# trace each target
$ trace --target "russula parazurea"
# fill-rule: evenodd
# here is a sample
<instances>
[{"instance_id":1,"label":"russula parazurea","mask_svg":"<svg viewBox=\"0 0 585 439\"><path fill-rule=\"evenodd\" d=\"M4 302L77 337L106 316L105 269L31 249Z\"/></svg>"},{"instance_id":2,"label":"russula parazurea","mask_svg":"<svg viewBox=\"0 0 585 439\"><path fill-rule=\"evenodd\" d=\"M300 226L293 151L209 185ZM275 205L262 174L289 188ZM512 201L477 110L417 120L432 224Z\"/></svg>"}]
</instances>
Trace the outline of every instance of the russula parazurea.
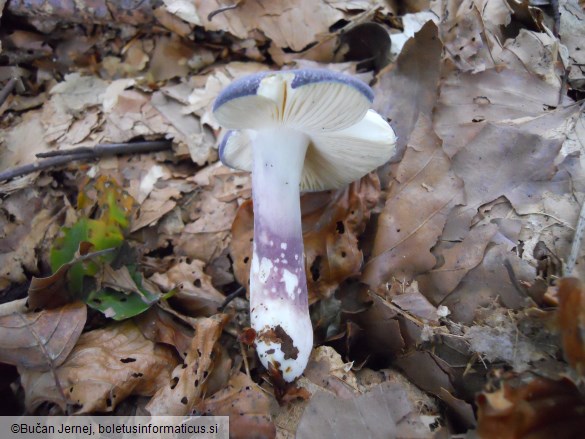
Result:
<instances>
[{"instance_id":1,"label":"russula parazurea","mask_svg":"<svg viewBox=\"0 0 585 439\"><path fill-rule=\"evenodd\" d=\"M395 135L388 123L370 107L373 100L373 92L366 84L348 75L319 69L256 73L235 81L216 98L213 110L215 119L228 130L220 145L219 152L221 162L230 167L251 171L254 215L254 238L249 289L252 327L256 332L255 346L262 364L280 372L289 383L300 376L306 367L313 343L313 331L309 315L300 209L300 191L316 191L342 187L366 174L390 159L394 152Z\"/></svg>"}]
</instances>

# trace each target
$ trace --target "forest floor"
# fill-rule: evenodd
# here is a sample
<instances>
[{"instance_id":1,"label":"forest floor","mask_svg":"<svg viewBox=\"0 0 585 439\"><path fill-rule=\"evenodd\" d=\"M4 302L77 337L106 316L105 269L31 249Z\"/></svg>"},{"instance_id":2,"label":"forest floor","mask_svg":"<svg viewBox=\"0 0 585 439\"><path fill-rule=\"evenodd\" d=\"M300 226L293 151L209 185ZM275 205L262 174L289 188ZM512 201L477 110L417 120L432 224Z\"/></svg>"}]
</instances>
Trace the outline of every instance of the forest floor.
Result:
<instances>
[{"instance_id":1,"label":"forest floor","mask_svg":"<svg viewBox=\"0 0 585 439\"><path fill-rule=\"evenodd\" d=\"M451 0L424 1L237 0L229 7L219 0L109 1L82 2L0 1L0 390L0 414L190 414L229 415L231 437L372 437L425 438L429 437L570 438L585 430L585 402L581 378L585 370L585 259L581 239L585 225L585 115L585 6L583 1ZM217 94L237 78L259 71L319 67L351 74L372 85L375 95L373 107L397 133L396 152L388 164L339 190L303 194L301 199L307 278L316 344L306 371L294 385L282 387L262 367L248 338L249 306L247 295L253 228L250 173L227 168L218 161L218 145L224 132L211 113Z\"/></svg>"}]
</instances>

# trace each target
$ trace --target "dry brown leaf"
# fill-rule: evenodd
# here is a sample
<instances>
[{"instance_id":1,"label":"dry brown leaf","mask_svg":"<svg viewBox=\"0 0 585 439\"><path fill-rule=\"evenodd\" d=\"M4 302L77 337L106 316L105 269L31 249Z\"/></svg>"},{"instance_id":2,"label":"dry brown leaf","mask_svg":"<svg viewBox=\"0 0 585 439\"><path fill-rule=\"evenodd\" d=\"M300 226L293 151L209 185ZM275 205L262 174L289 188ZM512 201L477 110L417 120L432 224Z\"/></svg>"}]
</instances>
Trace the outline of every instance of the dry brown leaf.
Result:
<instances>
[{"instance_id":1,"label":"dry brown leaf","mask_svg":"<svg viewBox=\"0 0 585 439\"><path fill-rule=\"evenodd\" d=\"M305 261L310 302L322 298L331 296L340 283L349 277L358 274L362 264L363 257L358 245L358 237L364 230L373 208L376 204L379 194L379 182L377 176L372 173L351 184L343 190L304 194L301 199ZM247 286L249 277L253 234L253 221L252 202L249 201L241 205L232 226L232 237L231 252L234 263L234 274L241 285Z\"/></svg>"},{"instance_id":2,"label":"dry brown leaf","mask_svg":"<svg viewBox=\"0 0 585 439\"><path fill-rule=\"evenodd\" d=\"M301 199L305 260L308 277L308 288L310 296L321 298L330 297L341 283L349 277L359 274L363 261L363 256L358 246L358 238L364 231L373 209L377 203L380 191L379 180L374 172L365 176L361 180L351 183L347 188L328 194L305 194Z\"/></svg>"},{"instance_id":3,"label":"dry brown leaf","mask_svg":"<svg viewBox=\"0 0 585 439\"><path fill-rule=\"evenodd\" d=\"M523 379L519 378L504 381L498 390L490 392L483 392L477 396L478 412L478 426L477 430L481 439L528 439L571 438L581 437L585 427L585 418L582 414L585 410L585 402L577 387L567 379L557 381L540 377L530 376Z\"/></svg>"},{"instance_id":4,"label":"dry brown leaf","mask_svg":"<svg viewBox=\"0 0 585 439\"><path fill-rule=\"evenodd\" d=\"M395 155L398 159L403 155L411 134L421 114L425 115L430 118L437 96L442 48L436 25L430 21L407 42L397 60L379 73L377 77L378 81L374 86L375 97L373 108L389 120L397 136L396 151ZM420 63L420 59L425 59L424 65Z\"/></svg>"},{"instance_id":5,"label":"dry brown leaf","mask_svg":"<svg viewBox=\"0 0 585 439\"><path fill-rule=\"evenodd\" d=\"M434 134L429 119L422 114L414 131L403 159L393 170L394 181L390 185L384 208L378 220L376 236L372 254L364 269L362 280L373 288L379 288L394 278L409 281L416 275L432 268L436 261L430 250L436 243L443 229L447 216L453 207L462 201L462 183L450 169L451 163L441 148L440 140Z\"/></svg>"},{"instance_id":6,"label":"dry brown leaf","mask_svg":"<svg viewBox=\"0 0 585 439\"><path fill-rule=\"evenodd\" d=\"M434 268L416 278L421 292L434 304L439 304L447 295L453 291L468 272L481 263L486 248L492 238L496 234L498 227L494 224L474 227L461 243L453 243L441 242L433 252L439 262Z\"/></svg>"},{"instance_id":7,"label":"dry brown leaf","mask_svg":"<svg viewBox=\"0 0 585 439\"><path fill-rule=\"evenodd\" d=\"M437 308L433 305L418 291L411 291L394 296L390 302L395 305L415 318L420 319L421 323L438 324L439 316ZM412 283L416 285L416 281ZM411 290L413 290L412 285L411 286Z\"/></svg>"},{"instance_id":8,"label":"dry brown leaf","mask_svg":"<svg viewBox=\"0 0 585 439\"><path fill-rule=\"evenodd\" d=\"M535 342L534 337L526 336L522 330L522 316L516 317L510 310L489 308L481 311L485 316L477 316L477 323L465 329L464 339L468 341L471 352L479 353L483 359L493 363L503 361L510 365L515 372L522 372L533 369L535 364L540 360L554 357L557 353L556 347Z\"/></svg>"},{"instance_id":9,"label":"dry brown leaf","mask_svg":"<svg viewBox=\"0 0 585 439\"><path fill-rule=\"evenodd\" d=\"M207 381L215 366L216 344L222 332L223 327L227 320L227 316L223 314L216 314L212 317L199 319L194 327L195 335L182 363L173 370L172 375L159 389L145 408L153 415L166 415L179 416L189 414L201 400L207 389Z\"/></svg>"},{"instance_id":10,"label":"dry brown leaf","mask_svg":"<svg viewBox=\"0 0 585 439\"><path fill-rule=\"evenodd\" d=\"M370 388L363 395L356 395L349 399L343 399L324 391L318 391L312 397L304 413L296 433L296 437L301 438L328 437L344 437L378 439L393 437L423 438L429 436L431 432L423 422L420 413L420 409L409 391L409 387L406 383L396 382L386 382Z\"/></svg>"},{"instance_id":11,"label":"dry brown leaf","mask_svg":"<svg viewBox=\"0 0 585 439\"><path fill-rule=\"evenodd\" d=\"M342 19L349 19L350 15L342 10L345 5L338 7L337 2L325 1L314 2L303 0L263 2L259 0L249 0L238 3L237 8L216 15L210 22L207 18L209 14L221 8L225 5L218 1L205 1L197 0L194 5L183 0L164 0L169 12L177 14L186 21L212 31L226 31L241 39L246 39L253 35L257 29L269 38L279 47L300 51L304 49L310 44L322 38L321 34L327 34L330 26ZM368 3L360 5L362 10L368 7L374 7Z\"/></svg>"},{"instance_id":12,"label":"dry brown leaf","mask_svg":"<svg viewBox=\"0 0 585 439\"><path fill-rule=\"evenodd\" d=\"M174 139L175 154L179 156L190 156L196 163L203 165L207 162L215 161L217 157L217 152L214 148L214 142L209 134L200 128L200 123L194 116L184 114L176 118L167 116L166 114L177 115L173 102L167 102L162 94L152 97L136 90L120 90L116 82L109 87L115 87L117 91L111 101L104 102L105 119L100 141L104 143L117 143L126 142L137 137L146 137L163 136ZM182 132L187 126L189 127L186 132ZM161 105L162 111L156 107ZM186 122L190 120L190 125Z\"/></svg>"},{"instance_id":13,"label":"dry brown leaf","mask_svg":"<svg viewBox=\"0 0 585 439\"><path fill-rule=\"evenodd\" d=\"M75 347L65 362L53 371L59 379L61 389L56 385L53 372L36 372L20 367L21 380L25 391L25 401L28 412L32 412L41 404L48 401L59 405L63 412L67 410L60 395L62 391L65 395L68 404L73 406L75 413L110 412L123 400L130 395L150 396L169 381L172 368L177 364L177 358L170 347L155 344L143 336L134 323L127 321L120 324L113 324L103 329L94 330L81 335Z\"/></svg>"},{"instance_id":14,"label":"dry brown leaf","mask_svg":"<svg viewBox=\"0 0 585 439\"><path fill-rule=\"evenodd\" d=\"M585 51L583 47L583 40L585 37L585 30L583 24L585 20L585 11L582 4L578 4L577 0L565 0L559 2L560 24L559 33L563 44L568 49L569 63L570 61L568 79L571 86L581 90L585 89Z\"/></svg>"},{"instance_id":15,"label":"dry brown leaf","mask_svg":"<svg viewBox=\"0 0 585 439\"><path fill-rule=\"evenodd\" d=\"M348 342L352 351L352 358L367 358L371 356L376 359L380 359L384 362L390 361L403 351L405 345L405 341L402 336L400 324L397 318L398 314L384 299L370 292L369 298L372 302L370 308L364 312L349 316L348 320L358 325L361 331L357 335L353 335L348 330Z\"/></svg>"},{"instance_id":16,"label":"dry brown leaf","mask_svg":"<svg viewBox=\"0 0 585 439\"><path fill-rule=\"evenodd\" d=\"M186 224L184 232L194 234L220 232L230 230L232 222L236 215L237 206L237 202L225 202L220 200L210 191L204 190L197 196L196 201L192 204L191 217L192 222Z\"/></svg>"},{"instance_id":17,"label":"dry brown leaf","mask_svg":"<svg viewBox=\"0 0 585 439\"><path fill-rule=\"evenodd\" d=\"M311 354L308 365L303 374L305 378L321 388L327 390L340 397L346 399L352 398L357 391L358 387L355 375L351 369L353 363L344 363L340 355L331 346L319 346L314 349Z\"/></svg>"},{"instance_id":18,"label":"dry brown leaf","mask_svg":"<svg viewBox=\"0 0 585 439\"><path fill-rule=\"evenodd\" d=\"M489 122L463 150L459 151L453 158L453 171L463 180L465 187L466 205L457 208L457 221L468 226L480 206L505 195L517 211L522 210L525 205L532 205L544 196L544 188L542 184L551 180L557 170L554 163L562 145L562 139L547 139L514 127L493 125Z\"/></svg>"},{"instance_id":19,"label":"dry brown leaf","mask_svg":"<svg viewBox=\"0 0 585 439\"><path fill-rule=\"evenodd\" d=\"M433 122L437 133L442 140L445 152L451 157L468 145L479 132L489 123L540 116L554 110L557 106L571 103L570 98L564 97L559 102L559 87L551 85L536 76L524 71L490 69L476 74L459 72L452 67L447 66L440 88L440 95L434 114Z\"/></svg>"},{"instance_id":20,"label":"dry brown leaf","mask_svg":"<svg viewBox=\"0 0 585 439\"><path fill-rule=\"evenodd\" d=\"M494 53L498 42L504 39L502 28L510 23L511 8L505 0L462 0L464 1L447 2L443 3L444 7L443 14L446 18L441 27L441 38L444 42L448 57L456 64L459 70L478 72L495 66Z\"/></svg>"},{"instance_id":21,"label":"dry brown leaf","mask_svg":"<svg viewBox=\"0 0 585 439\"><path fill-rule=\"evenodd\" d=\"M212 52L202 46L198 47L172 33L170 36L158 36L155 40L155 45L150 62L147 74L150 80L157 82L168 80L174 78L183 78L188 76L194 70L198 70L206 65L210 64L215 60Z\"/></svg>"},{"instance_id":22,"label":"dry brown leaf","mask_svg":"<svg viewBox=\"0 0 585 439\"><path fill-rule=\"evenodd\" d=\"M39 263L38 259L39 255L47 255L49 246L59 230L60 215L59 208L64 214L68 208L67 204L63 205L63 198L43 195L39 189L29 187L14 193L0 202L0 289L7 288L11 283L18 284L26 283L31 274L38 275Z\"/></svg>"},{"instance_id":23,"label":"dry brown leaf","mask_svg":"<svg viewBox=\"0 0 585 439\"><path fill-rule=\"evenodd\" d=\"M241 372L231 377L226 387L203 400L195 406L195 413L207 416L229 416L230 424L230 438L238 439L255 438L275 438L276 430L271 418L271 401L265 392L246 375Z\"/></svg>"},{"instance_id":24,"label":"dry brown leaf","mask_svg":"<svg viewBox=\"0 0 585 439\"><path fill-rule=\"evenodd\" d=\"M430 352L416 351L410 353L403 357L397 359L394 363L404 374L407 378L419 388L436 396L442 400L453 412L468 429L474 425L473 412L471 405L462 400L455 397L455 390L452 383L454 378L455 372L444 360Z\"/></svg>"},{"instance_id":25,"label":"dry brown leaf","mask_svg":"<svg viewBox=\"0 0 585 439\"><path fill-rule=\"evenodd\" d=\"M41 123L40 115L40 111L31 111L25 113L21 121L9 130L3 130L0 134L0 172L13 167L20 166L36 162L36 154L46 152L50 149L48 143L44 141L45 131Z\"/></svg>"},{"instance_id":26,"label":"dry brown leaf","mask_svg":"<svg viewBox=\"0 0 585 439\"><path fill-rule=\"evenodd\" d=\"M454 291L447 296L441 303L449 308L451 312L450 317L455 321L469 324L473 321L478 309L483 306L489 306L493 301L498 301L511 309L518 309L533 304L528 295L518 288L510 278L510 275L503 262L508 260L518 282L533 282L536 274L534 268L528 263L521 259L504 244L499 244L488 248L481 263L466 274Z\"/></svg>"},{"instance_id":27,"label":"dry brown leaf","mask_svg":"<svg viewBox=\"0 0 585 439\"><path fill-rule=\"evenodd\" d=\"M200 165L215 161L217 158L214 147L215 139L210 129L204 125L198 118L186 111L187 105L180 100L176 100L167 96L161 92L155 92L152 96L151 103L156 109L173 128L173 139L181 144L184 144L187 148L192 161Z\"/></svg>"},{"instance_id":28,"label":"dry brown leaf","mask_svg":"<svg viewBox=\"0 0 585 439\"><path fill-rule=\"evenodd\" d=\"M171 304L189 316L210 316L216 314L219 306L223 303L225 297L221 292L217 291L211 282L211 277L204 273L205 264L200 260L187 261L181 257L166 273L156 273L148 279L153 282L165 292L175 289L177 291L170 300Z\"/></svg>"},{"instance_id":29,"label":"dry brown leaf","mask_svg":"<svg viewBox=\"0 0 585 439\"><path fill-rule=\"evenodd\" d=\"M581 375L585 375L585 289L580 281L575 278L565 278L560 280L558 293L559 301L559 307L557 313L557 323L560 329L561 333L564 355L569 364Z\"/></svg>"},{"instance_id":30,"label":"dry brown leaf","mask_svg":"<svg viewBox=\"0 0 585 439\"><path fill-rule=\"evenodd\" d=\"M157 343L163 343L174 346L178 354L183 358L188 350L194 333L191 327L181 323L170 314L158 306L154 306L133 319L145 338Z\"/></svg>"},{"instance_id":31,"label":"dry brown leaf","mask_svg":"<svg viewBox=\"0 0 585 439\"><path fill-rule=\"evenodd\" d=\"M52 310L46 310L36 313L14 313L0 317L0 362L19 366L31 370L45 371L55 368L62 364L76 344L85 324L87 316L86 305L81 302L77 302Z\"/></svg>"}]
</instances>

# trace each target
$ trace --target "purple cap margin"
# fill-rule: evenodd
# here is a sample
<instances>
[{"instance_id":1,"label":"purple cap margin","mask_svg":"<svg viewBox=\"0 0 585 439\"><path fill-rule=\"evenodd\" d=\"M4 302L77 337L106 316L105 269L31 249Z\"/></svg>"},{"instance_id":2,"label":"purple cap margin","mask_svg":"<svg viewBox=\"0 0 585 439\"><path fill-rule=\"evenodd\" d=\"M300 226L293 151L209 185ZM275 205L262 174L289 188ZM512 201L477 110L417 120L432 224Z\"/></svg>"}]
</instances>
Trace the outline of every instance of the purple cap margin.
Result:
<instances>
[{"instance_id":1,"label":"purple cap margin","mask_svg":"<svg viewBox=\"0 0 585 439\"><path fill-rule=\"evenodd\" d=\"M335 82L351 86L361 93L371 102L373 102L374 96L372 89L362 81L346 74L323 69L299 69L295 70L271 71L262 72L246 76L233 82L221 92L215 101L213 107L213 111L215 111L224 104L232 100L237 98L256 94L263 78L271 74L286 73L294 73L294 78L291 84L293 89L302 86L316 83L327 82Z\"/></svg>"}]
</instances>

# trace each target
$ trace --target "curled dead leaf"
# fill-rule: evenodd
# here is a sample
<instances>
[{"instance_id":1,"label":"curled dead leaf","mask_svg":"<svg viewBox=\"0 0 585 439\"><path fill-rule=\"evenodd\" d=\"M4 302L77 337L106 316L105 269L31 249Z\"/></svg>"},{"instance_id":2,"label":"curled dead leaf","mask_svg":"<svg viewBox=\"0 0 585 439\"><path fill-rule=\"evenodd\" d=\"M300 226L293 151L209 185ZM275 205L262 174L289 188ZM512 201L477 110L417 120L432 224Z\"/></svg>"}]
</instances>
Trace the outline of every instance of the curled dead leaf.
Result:
<instances>
[{"instance_id":1,"label":"curled dead leaf","mask_svg":"<svg viewBox=\"0 0 585 439\"><path fill-rule=\"evenodd\" d=\"M552 437L563 438L579 438L585 430L585 401L574 384L567 379L557 381L545 378L530 376L528 380L512 379L504 382L499 389L492 392L484 392L478 395L477 399L478 409L478 426L477 431L482 439L547 439Z\"/></svg>"},{"instance_id":2,"label":"curled dead leaf","mask_svg":"<svg viewBox=\"0 0 585 439\"><path fill-rule=\"evenodd\" d=\"M565 357L569 364L581 375L585 375L585 289L582 282L575 278L563 278L560 282L558 293L559 301L559 307L557 313L557 323L561 331L562 343Z\"/></svg>"},{"instance_id":3,"label":"curled dead leaf","mask_svg":"<svg viewBox=\"0 0 585 439\"><path fill-rule=\"evenodd\" d=\"M201 261L197 260L190 261L181 257L166 273L156 273L148 279L165 291L170 291L174 289L176 292L170 300L170 303L183 312L189 315L196 316L210 316L215 314L225 299L225 296L218 291L212 284L211 279L204 271L205 264Z\"/></svg>"},{"instance_id":4,"label":"curled dead leaf","mask_svg":"<svg viewBox=\"0 0 585 439\"><path fill-rule=\"evenodd\" d=\"M157 392L150 401L146 408L152 415L169 415L178 416L188 414L201 400L207 389L207 382L215 366L216 344L228 319L226 314L217 314L212 317L199 319L194 326L195 335L182 363L174 369L170 378Z\"/></svg>"}]
</instances>

